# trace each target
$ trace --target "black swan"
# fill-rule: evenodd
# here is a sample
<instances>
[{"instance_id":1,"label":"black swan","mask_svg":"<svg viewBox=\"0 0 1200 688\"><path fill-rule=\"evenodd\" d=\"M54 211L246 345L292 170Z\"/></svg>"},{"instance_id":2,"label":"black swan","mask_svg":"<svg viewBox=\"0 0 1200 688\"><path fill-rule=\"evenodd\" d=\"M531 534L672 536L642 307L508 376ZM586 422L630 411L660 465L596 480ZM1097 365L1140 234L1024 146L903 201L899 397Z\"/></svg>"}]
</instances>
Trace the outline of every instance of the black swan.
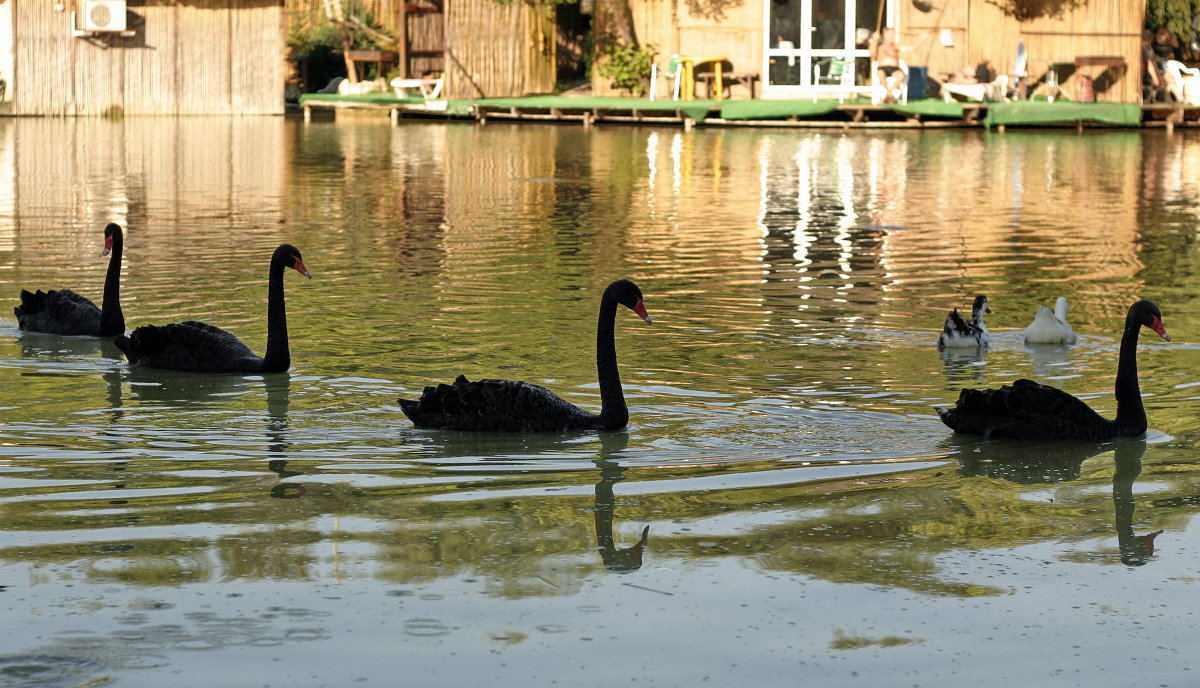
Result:
<instances>
[{"instance_id":1,"label":"black swan","mask_svg":"<svg viewBox=\"0 0 1200 688\"><path fill-rule=\"evenodd\" d=\"M222 372L280 372L288 370L290 362L283 284L284 268L293 268L306 277L312 277L302 261L299 249L284 243L274 251L270 262L267 314L268 332L266 354L263 358L256 355L234 335L219 328L197 321L190 321L162 326L142 326L134 330L131 335L118 337L114 342L125 354L131 365L189 371Z\"/></svg>"},{"instance_id":2,"label":"black swan","mask_svg":"<svg viewBox=\"0 0 1200 688\"><path fill-rule=\"evenodd\" d=\"M614 338L614 324L617 304L627 306L647 322L652 322L644 306L640 289L630 280L618 280L609 285L601 297L596 336L596 356L602 405L599 416L582 410L545 388L531 383L507 380L487 379L471 382L461 375L450 385L427 386L419 400L399 399L402 410L417 427L468 430L552 432L579 429L614 429L624 427L628 421L628 413L619 379Z\"/></svg>"},{"instance_id":3,"label":"black swan","mask_svg":"<svg viewBox=\"0 0 1200 688\"><path fill-rule=\"evenodd\" d=\"M955 308L946 318L943 331L939 337L938 342L939 349L950 348L975 347L984 347L990 344L990 336L984 324L984 313L990 313L987 296L979 295L973 301L971 322L964 321Z\"/></svg>"},{"instance_id":4,"label":"black swan","mask_svg":"<svg viewBox=\"0 0 1200 688\"><path fill-rule=\"evenodd\" d=\"M1139 389L1136 359L1136 347L1141 326L1149 327L1169 342L1170 338L1162 324L1160 310L1151 302L1142 299L1129 308L1121 341L1115 388L1117 414L1115 420L1104 419L1082 401L1056 388L1023 379L997 389L977 390L963 389L954 409L936 409L942 421L956 432L982 435L986 438L996 435L1025 439L1070 439L1106 441L1119 436L1140 436L1147 430L1147 420Z\"/></svg>"},{"instance_id":5,"label":"black swan","mask_svg":"<svg viewBox=\"0 0 1200 688\"><path fill-rule=\"evenodd\" d=\"M20 294L21 304L14 309L20 329L62 335L85 335L107 337L122 334L126 328L119 298L119 285L123 246L123 232L119 225L110 222L104 229L105 242L102 256L110 255L103 293L103 308L99 308L90 300L68 289L30 292L22 290Z\"/></svg>"}]
</instances>

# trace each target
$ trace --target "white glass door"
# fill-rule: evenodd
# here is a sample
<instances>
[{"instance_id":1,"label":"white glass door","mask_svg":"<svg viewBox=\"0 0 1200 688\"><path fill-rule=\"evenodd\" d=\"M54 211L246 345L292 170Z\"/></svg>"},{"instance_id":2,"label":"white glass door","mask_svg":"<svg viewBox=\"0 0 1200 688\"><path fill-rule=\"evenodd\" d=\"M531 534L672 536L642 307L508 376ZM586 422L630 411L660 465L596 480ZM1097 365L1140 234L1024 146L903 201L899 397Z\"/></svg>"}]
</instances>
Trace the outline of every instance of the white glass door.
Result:
<instances>
[{"instance_id":1,"label":"white glass door","mask_svg":"<svg viewBox=\"0 0 1200 688\"><path fill-rule=\"evenodd\" d=\"M789 91L810 92L814 89L831 92L865 90L870 83L868 39L878 25L891 26L888 15L892 10L890 0L765 0L764 93L785 94ZM885 3L884 14L880 15L881 3Z\"/></svg>"}]
</instances>

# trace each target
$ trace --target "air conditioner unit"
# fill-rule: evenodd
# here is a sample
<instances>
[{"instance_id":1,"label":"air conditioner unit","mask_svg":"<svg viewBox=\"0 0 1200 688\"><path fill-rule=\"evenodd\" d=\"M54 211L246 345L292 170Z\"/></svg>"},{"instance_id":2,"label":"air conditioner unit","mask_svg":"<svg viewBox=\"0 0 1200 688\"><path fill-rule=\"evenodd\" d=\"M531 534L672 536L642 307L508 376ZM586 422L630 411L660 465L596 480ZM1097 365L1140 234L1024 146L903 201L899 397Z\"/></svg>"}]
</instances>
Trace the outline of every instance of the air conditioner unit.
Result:
<instances>
[{"instance_id":1,"label":"air conditioner unit","mask_svg":"<svg viewBox=\"0 0 1200 688\"><path fill-rule=\"evenodd\" d=\"M85 0L83 4L82 29L89 32L122 32L126 30L126 0Z\"/></svg>"}]
</instances>

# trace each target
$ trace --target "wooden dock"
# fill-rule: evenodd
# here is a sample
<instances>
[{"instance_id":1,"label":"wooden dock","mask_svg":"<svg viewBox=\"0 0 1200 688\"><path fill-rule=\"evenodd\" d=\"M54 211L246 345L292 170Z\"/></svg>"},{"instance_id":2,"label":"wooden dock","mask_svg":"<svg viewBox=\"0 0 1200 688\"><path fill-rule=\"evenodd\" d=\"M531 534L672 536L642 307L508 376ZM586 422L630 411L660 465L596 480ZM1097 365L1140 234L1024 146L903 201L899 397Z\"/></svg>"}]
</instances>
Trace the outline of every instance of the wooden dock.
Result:
<instances>
[{"instance_id":1,"label":"wooden dock","mask_svg":"<svg viewBox=\"0 0 1200 688\"><path fill-rule=\"evenodd\" d=\"M1140 105L1109 103L1082 104L1024 101L1017 103L945 103L941 101L918 101L907 104L878 105L867 102L808 101L652 101L628 98L582 98L555 96L495 99L429 101L419 98L394 98L381 95L314 98L304 97L300 103L306 123L311 121L313 110L374 110L387 112L394 125L406 118L443 118L472 120L482 123L497 121L553 123L576 123L585 126L611 124L695 127L699 126L822 129L932 129L989 127L1003 132L1010 127L1072 127L1080 130L1091 127L1144 127L1151 128L1200 127L1200 106L1177 103Z\"/></svg>"}]
</instances>

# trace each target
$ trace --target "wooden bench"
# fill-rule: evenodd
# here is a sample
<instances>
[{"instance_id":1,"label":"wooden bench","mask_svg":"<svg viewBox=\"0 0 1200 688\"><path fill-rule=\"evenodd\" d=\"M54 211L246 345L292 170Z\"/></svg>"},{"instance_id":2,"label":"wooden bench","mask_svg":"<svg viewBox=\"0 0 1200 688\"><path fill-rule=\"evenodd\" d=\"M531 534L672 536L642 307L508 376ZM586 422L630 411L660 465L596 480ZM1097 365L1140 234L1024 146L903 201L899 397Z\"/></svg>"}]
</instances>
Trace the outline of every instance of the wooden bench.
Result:
<instances>
[{"instance_id":1,"label":"wooden bench","mask_svg":"<svg viewBox=\"0 0 1200 688\"><path fill-rule=\"evenodd\" d=\"M724 91L739 83L749 89L751 99L755 99L755 83L759 78L759 73L739 72L723 72L721 76ZM707 98L713 99L714 83L717 75L714 71L695 74L695 79L705 85Z\"/></svg>"}]
</instances>

